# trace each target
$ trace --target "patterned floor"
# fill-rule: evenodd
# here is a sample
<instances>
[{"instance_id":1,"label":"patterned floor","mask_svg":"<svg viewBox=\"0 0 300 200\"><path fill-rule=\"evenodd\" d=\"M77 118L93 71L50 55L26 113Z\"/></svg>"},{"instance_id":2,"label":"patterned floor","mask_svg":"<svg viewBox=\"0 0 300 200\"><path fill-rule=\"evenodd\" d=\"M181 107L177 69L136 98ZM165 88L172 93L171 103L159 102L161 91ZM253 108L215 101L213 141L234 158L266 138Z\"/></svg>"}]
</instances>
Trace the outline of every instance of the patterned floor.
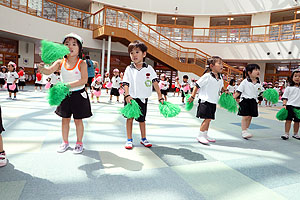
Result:
<instances>
[{"instance_id":1,"label":"patterned floor","mask_svg":"<svg viewBox=\"0 0 300 200\"><path fill-rule=\"evenodd\" d=\"M241 118L222 109L217 109L216 120L212 122L209 134L217 139L217 143L206 146L197 143L195 137L198 133L201 120L195 118L195 108L188 112L184 110L175 118L164 119L159 113L156 94L149 99L147 118L147 138L154 144L152 148L145 148L139 144L140 135L138 124L134 124L134 142L135 148L131 151L123 148L126 140L125 119L118 113L123 104L108 104L108 95L101 96L99 104L92 104L93 116L85 121L84 153L80 155L74 155L70 150L61 154L56 153L56 149L61 141L61 119L53 113L55 108L48 106L45 92L34 92L32 87L27 87L27 91L18 93L18 101L7 100L7 91L0 91L0 99L6 131L3 133L5 149L10 163L5 167L0 168L0 200L29 199L68 199L135 200L160 199L167 200L208 199L225 200L265 199L299 199L300 175L299 171L300 161L300 141L293 139L282 141L279 136L283 133L284 123L275 120L275 115L280 106L270 108L260 107L260 117L253 120L250 131L255 136L250 140L245 140L240 137L240 122ZM74 124L72 121L69 141L73 148L76 140ZM170 94L169 101L178 105L181 101L179 97L174 97Z\"/></svg>"}]
</instances>

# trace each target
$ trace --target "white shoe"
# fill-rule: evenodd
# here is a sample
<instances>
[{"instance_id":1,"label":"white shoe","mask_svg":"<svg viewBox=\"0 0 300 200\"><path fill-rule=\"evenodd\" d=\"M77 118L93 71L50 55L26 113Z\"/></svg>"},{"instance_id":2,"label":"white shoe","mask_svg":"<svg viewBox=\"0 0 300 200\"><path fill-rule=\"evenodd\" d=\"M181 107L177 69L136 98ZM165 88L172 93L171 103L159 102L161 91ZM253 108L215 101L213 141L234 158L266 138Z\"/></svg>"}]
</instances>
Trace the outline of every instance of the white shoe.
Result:
<instances>
[{"instance_id":1,"label":"white shoe","mask_svg":"<svg viewBox=\"0 0 300 200\"><path fill-rule=\"evenodd\" d=\"M199 136L195 139L199 140L197 141L201 143L201 144L205 144L205 145L209 144L209 141L203 136Z\"/></svg>"},{"instance_id":2,"label":"white shoe","mask_svg":"<svg viewBox=\"0 0 300 200\"><path fill-rule=\"evenodd\" d=\"M252 138L250 137L254 136L246 131L243 131L242 133L242 137L245 139Z\"/></svg>"},{"instance_id":3,"label":"white shoe","mask_svg":"<svg viewBox=\"0 0 300 200\"><path fill-rule=\"evenodd\" d=\"M108 103L112 103L112 100L109 100Z\"/></svg>"},{"instance_id":4,"label":"white shoe","mask_svg":"<svg viewBox=\"0 0 300 200\"><path fill-rule=\"evenodd\" d=\"M83 152L83 145L77 144L76 145L73 151L74 154L79 154Z\"/></svg>"},{"instance_id":5,"label":"white shoe","mask_svg":"<svg viewBox=\"0 0 300 200\"><path fill-rule=\"evenodd\" d=\"M67 143L63 142L59 147L57 150L58 153L62 153L66 151L69 147L69 143Z\"/></svg>"},{"instance_id":6,"label":"white shoe","mask_svg":"<svg viewBox=\"0 0 300 200\"><path fill-rule=\"evenodd\" d=\"M140 143L146 147L149 147L147 148L152 147L152 145L147 139L143 141L142 139L140 142Z\"/></svg>"},{"instance_id":7,"label":"white shoe","mask_svg":"<svg viewBox=\"0 0 300 200\"><path fill-rule=\"evenodd\" d=\"M94 99L93 101L92 99L92 103L95 103Z\"/></svg>"},{"instance_id":8,"label":"white shoe","mask_svg":"<svg viewBox=\"0 0 300 200\"><path fill-rule=\"evenodd\" d=\"M216 142L216 139L212 138L207 135L204 135L205 138L210 142Z\"/></svg>"},{"instance_id":9,"label":"white shoe","mask_svg":"<svg viewBox=\"0 0 300 200\"><path fill-rule=\"evenodd\" d=\"M132 149L133 147L133 143L131 141L127 141L125 145L125 148L128 149Z\"/></svg>"}]
</instances>

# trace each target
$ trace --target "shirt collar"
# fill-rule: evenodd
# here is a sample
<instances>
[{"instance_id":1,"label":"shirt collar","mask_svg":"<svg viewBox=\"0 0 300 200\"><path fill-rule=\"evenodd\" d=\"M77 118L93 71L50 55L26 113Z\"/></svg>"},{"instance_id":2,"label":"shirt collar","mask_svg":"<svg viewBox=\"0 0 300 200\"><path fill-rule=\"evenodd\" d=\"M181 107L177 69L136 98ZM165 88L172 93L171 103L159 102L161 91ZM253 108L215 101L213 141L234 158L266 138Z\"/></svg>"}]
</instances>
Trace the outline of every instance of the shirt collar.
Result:
<instances>
[{"instance_id":1,"label":"shirt collar","mask_svg":"<svg viewBox=\"0 0 300 200\"><path fill-rule=\"evenodd\" d=\"M210 75L217 80L218 80L213 72L210 72ZM221 74L219 72L218 74L219 80L222 78Z\"/></svg>"},{"instance_id":2,"label":"shirt collar","mask_svg":"<svg viewBox=\"0 0 300 200\"><path fill-rule=\"evenodd\" d=\"M250 77L247 77L247 81L252 83L252 81ZM257 79L257 83L260 83L260 81L258 77Z\"/></svg>"},{"instance_id":3,"label":"shirt collar","mask_svg":"<svg viewBox=\"0 0 300 200\"><path fill-rule=\"evenodd\" d=\"M134 63L135 62L131 62L130 67L133 68L137 69ZM148 64L144 62L143 63L142 68L147 68L148 66Z\"/></svg>"}]
</instances>

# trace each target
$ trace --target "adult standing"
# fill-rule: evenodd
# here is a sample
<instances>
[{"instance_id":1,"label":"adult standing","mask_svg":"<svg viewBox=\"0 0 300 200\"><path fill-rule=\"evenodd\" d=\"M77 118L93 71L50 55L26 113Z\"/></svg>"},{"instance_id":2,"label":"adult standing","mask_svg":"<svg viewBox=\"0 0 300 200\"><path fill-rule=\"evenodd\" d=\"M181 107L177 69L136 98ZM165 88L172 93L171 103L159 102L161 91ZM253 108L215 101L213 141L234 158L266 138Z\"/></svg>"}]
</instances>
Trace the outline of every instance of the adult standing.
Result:
<instances>
[{"instance_id":1,"label":"adult standing","mask_svg":"<svg viewBox=\"0 0 300 200\"><path fill-rule=\"evenodd\" d=\"M87 81L86 87L89 86L90 88L91 91L91 85L92 81L95 76L95 72L94 63L90 58L91 57L87 55L86 58L87 67L88 75L88 83Z\"/></svg>"}]
</instances>

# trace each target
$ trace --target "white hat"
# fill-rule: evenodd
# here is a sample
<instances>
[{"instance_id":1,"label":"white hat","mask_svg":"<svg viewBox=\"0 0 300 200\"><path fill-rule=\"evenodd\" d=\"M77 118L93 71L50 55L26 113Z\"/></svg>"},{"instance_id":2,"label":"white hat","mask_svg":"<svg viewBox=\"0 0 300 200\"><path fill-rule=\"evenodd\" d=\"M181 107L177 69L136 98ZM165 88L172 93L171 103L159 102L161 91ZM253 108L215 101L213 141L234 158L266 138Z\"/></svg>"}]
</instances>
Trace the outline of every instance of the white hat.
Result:
<instances>
[{"instance_id":1,"label":"white hat","mask_svg":"<svg viewBox=\"0 0 300 200\"><path fill-rule=\"evenodd\" d=\"M120 71L116 68L112 71L114 72L118 72Z\"/></svg>"},{"instance_id":2,"label":"white hat","mask_svg":"<svg viewBox=\"0 0 300 200\"><path fill-rule=\"evenodd\" d=\"M11 65L15 68L16 68L16 64L13 62L11 61L7 64L10 65Z\"/></svg>"},{"instance_id":3,"label":"white hat","mask_svg":"<svg viewBox=\"0 0 300 200\"><path fill-rule=\"evenodd\" d=\"M78 35L74 33L70 33L68 34L64 37L63 42L64 43L67 38L74 38L78 40L81 44L82 47L83 43L83 39Z\"/></svg>"}]
</instances>

